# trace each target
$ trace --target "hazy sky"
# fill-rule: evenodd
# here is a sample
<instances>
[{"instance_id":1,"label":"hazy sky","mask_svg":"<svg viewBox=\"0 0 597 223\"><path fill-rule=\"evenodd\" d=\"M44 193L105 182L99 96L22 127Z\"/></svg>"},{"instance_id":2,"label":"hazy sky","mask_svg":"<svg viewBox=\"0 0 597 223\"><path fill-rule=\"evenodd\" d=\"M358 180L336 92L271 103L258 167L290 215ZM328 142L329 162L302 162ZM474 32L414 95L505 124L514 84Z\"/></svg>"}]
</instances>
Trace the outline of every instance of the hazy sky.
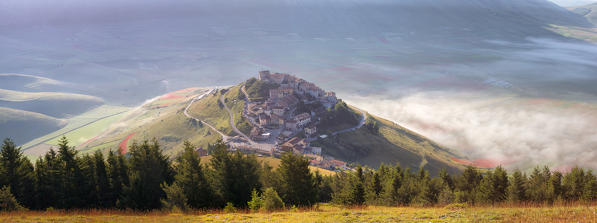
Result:
<instances>
[{"instance_id":1,"label":"hazy sky","mask_svg":"<svg viewBox=\"0 0 597 223\"><path fill-rule=\"evenodd\" d=\"M550 0L562 6L575 6L584 5L597 2L597 0Z\"/></svg>"}]
</instances>

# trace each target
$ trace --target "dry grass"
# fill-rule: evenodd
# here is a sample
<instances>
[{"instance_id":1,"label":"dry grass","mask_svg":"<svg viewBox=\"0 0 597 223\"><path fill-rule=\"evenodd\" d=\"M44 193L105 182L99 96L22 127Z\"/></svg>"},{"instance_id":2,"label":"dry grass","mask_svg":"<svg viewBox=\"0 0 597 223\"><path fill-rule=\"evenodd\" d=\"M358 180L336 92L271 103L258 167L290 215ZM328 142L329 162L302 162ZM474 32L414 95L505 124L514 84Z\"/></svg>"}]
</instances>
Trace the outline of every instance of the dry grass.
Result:
<instances>
[{"instance_id":1,"label":"dry grass","mask_svg":"<svg viewBox=\"0 0 597 223\"><path fill-rule=\"evenodd\" d=\"M234 213L224 213L220 211L198 211L187 213L177 213L157 211L147 212L141 212L106 210L82 210L65 212L61 211L47 211L43 212L33 211L0 213L0 222L597 222L597 208L596 204L590 205L548 206L539 207L514 205L498 207L464 207L456 205L445 207L418 208L414 207L378 207L374 206L361 208L345 208L324 204L316 208L303 210L290 210L268 213L264 212L252 213L245 211Z\"/></svg>"}]
</instances>

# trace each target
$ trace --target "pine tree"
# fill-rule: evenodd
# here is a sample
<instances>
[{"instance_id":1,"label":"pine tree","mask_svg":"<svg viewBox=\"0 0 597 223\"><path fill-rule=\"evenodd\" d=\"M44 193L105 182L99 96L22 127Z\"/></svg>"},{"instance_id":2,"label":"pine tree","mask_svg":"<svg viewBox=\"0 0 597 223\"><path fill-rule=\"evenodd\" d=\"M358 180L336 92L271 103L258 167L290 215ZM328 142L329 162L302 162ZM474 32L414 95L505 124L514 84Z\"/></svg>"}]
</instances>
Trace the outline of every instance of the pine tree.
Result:
<instances>
[{"instance_id":1,"label":"pine tree","mask_svg":"<svg viewBox=\"0 0 597 223\"><path fill-rule=\"evenodd\" d=\"M180 186L187 199L188 206L196 209L212 207L213 192L204 175L198 154L194 150L194 146L188 141L184 143L184 150L181 156L177 159L178 163L176 170L177 174L175 177L175 183Z\"/></svg>"},{"instance_id":2,"label":"pine tree","mask_svg":"<svg viewBox=\"0 0 597 223\"><path fill-rule=\"evenodd\" d=\"M263 207L263 200L261 196L259 194L256 189L253 189L252 193L251 194L251 199L248 203L248 208L254 211L257 211Z\"/></svg>"},{"instance_id":3,"label":"pine tree","mask_svg":"<svg viewBox=\"0 0 597 223\"><path fill-rule=\"evenodd\" d=\"M95 173L95 184L98 197L97 196L98 202L98 207L103 208L113 207L113 203L111 202L110 187L109 181L107 173L106 163L105 163L103 155L100 151L96 151L93 157L94 161Z\"/></svg>"},{"instance_id":4,"label":"pine tree","mask_svg":"<svg viewBox=\"0 0 597 223\"><path fill-rule=\"evenodd\" d=\"M385 196L389 198L389 202L387 202L391 205L395 205L399 204L402 200L399 191L402 186L402 183L403 177L397 172L392 175L394 175L389 188L389 193Z\"/></svg>"},{"instance_id":5,"label":"pine tree","mask_svg":"<svg viewBox=\"0 0 597 223\"><path fill-rule=\"evenodd\" d=\"M546 201L548 197L548 185L551 174L549 171L549 169L541 171L537 166L531 174L528 181L527 190L528 193L527 196L530 201L539 202Z\"/></svg>"},{"instance_id":6,"label":"pine tree","mask_svg":"<svg viewBox=\"0 0 597 223\"><path fill-rule=\"evenodd\" d=\"M109 151L107 161L107 174L109 186L109 191L106 196L107 205L111 207L116 207L118 201L122 195L123 188L125 187L123 180L120 173L121 169L118 158L113 151ZM124 175L126 175L128 179L128 173Z\"/></svg>"},{"instance_id":7,"label":"pine tree","mask_svg":"<svg viewBox=\"0 0 597 223\"><path fill-rule=\"evenodd\" d=\"M481 181L483 177L475 167L468 166L459 178L458 178L456 186L457 193L456 194L457 199L461 202L474 202L476 191L479 187Z\"/></svg>"},{"instance_id":8,"label":"pine tree","mask_svg":"<svg viewBox=\"0 0 597 223\"><path fill-rule=\"evenodd\" d=\"M494 175L492 171L488 171L483 177L479 184L478 189L475 190L475 197L474 202L487 203L493 203L494 198L493 197L494 191L493 187L494 181Z\"/></svg>"},{"instance_id":9,"label":"pine tree","mask_svg":"<svg viewBox=\"0 0 597 223\"><path fill-rule=\"evenodd\" d=\"M447 186L450 190L454 190L455 188L454 181L452 177L450 176L446 170L447 169L442 168L439 173L439 178L441 179L443 187Z\"/></svg>"},{"instance_id":10,"label":"pine tree","mask_svg":"<svg viewBox=\"0 0 597 223\"><path fill-rule=\"evenodd\" d=\"M547 199L550 203L561 198L562 196L562 174L559 172L554 172L549 179L548 183L547 192Z\"/></svg>"},{"instance_id":11,"label":"pine tree","mask_svg":"<svg viewBox=\"0 0 597 223\"><path fill-rule=\"evenodd\" d=\"M59 192L57 207L68 209L78 207L83 207L85 202L85 198L87 195L85 190L81 190L81 185L85 185L86 180L83 175L77 157L77 152L74 148L69 146L67 138L63 136L58 142L58 158L60 161L60 179L61 187L57 188Z\"/></svg>"},{"instance_id":12,"label":"pine tree","mask_svg":"<svg viewBox=\"0 0 597 223\"><path fill-rule=\"evenodd\" d=\"M506 170L500 166L498 166L494 171L493 175L492 196L492 202L502 202L506 200L507 198L507 191L509 184L508 174Z\"/></svg>"},{"instance_id":13,"label":"pine tree","mask_svg":"<svg viewBox=\"0 0 597 223\"><path fill-rule=\"evenodd\" d=\"M300 206L309 206L314 205L317 199L317 189L315 180L309 169L309 160L302 156L288 152L282 155L280 166L278 170L282 180L282 197L286 204Z\"/></svg>"},{"instance_id":14,"label":"pine tree","mask_svg":"<svg viewBox=\"0 0 597 223\"><path fill-rule=\"evenodd\" d=\"M267 210L268 211L272 211L284 208L285 204L279 196L277 192L272 188L267 188L264 192L262 197L263 201L263 209Z\"/></svg>"},{"instance_id":15,"label":"pine tree","mask_svg":"<svg viewBox=\"0 0 597 223\"><path fill-rule=\"evenodd\" d=\"M83 199L82 203L72 208L99 208L98 201L99 194L97 189L95 172L96 173L94 160L91 156L87 154L79 158L80 166L81 170L81 174L84 178L83 183L78 185L78 189L82 195L81 199Z\"/></svg>"},{"instance_id":16,"label":"pine tree","mask_svg":"<svg viewBox=\"0 0 597 223\"><path fill-rule=\"evenodd\" d=\"M164 182L161 186L165 193L165 199L161 199L162 208L172 211L173 210L180 210L186 212L189 208L188 204L188 200L181 185L175 181L172 185L168 185Z\"/></svg>"},{"instance_id":17,"label":"pine tree","mask_svg":"<svg viewBox=\"0 0 597 223\"><path fill-rule=\"evenodd\" d=\"M11 192L9 186L3 186L0 190L0 211L11 211L24 210L25 208L21 206Z\"/></svg>"},{"instance_id":18,"label":"pine tree","mask_svg":"<svg viewBox=\"0 0 597 223\"><path fill-rule=\"evenodd\" d=\"M585 175L584 170L578 167L575 167L568 173L564 176L563 183L563 188L564 186L566 192L564 194L566 199L569 200L573 200L575 201L581 199L584 190L585 184Z\"/></svg>"},{"instance_id":19,"label":"pine tree","mask_svg":"<svg viewBox=\"0 0 597 223\"><path fill-rule=\"evenodd\" d=\"M30 195L34 194L34 179L35 175L33 166L31 163L22 153L10 139L5 139L2 146L2 150L0 152L0 186L8 186L10 190L19 203L30 208L34 206L34 197Z\"/></svg>"},{"instance_id":20,"label":"pine tree","mask_svg":"<svg viewBox=\"0 0 597 223\"><path fill-rule=\"evenodd\" d=\"M159 145L155 138L152 143L145 141L141 144L133 143L130 149L130 185L125 188L123 200L127 207L140 210L149 210L161 207L161 201L166 195L161 186L164 182L169 185L172 184L174 173L167 156L163 155Z\"/></svg>"},{"instance_id":21,"label":"pine tree","mask_svg":"<svg viewBox=\"0 0 597 223\"><path fill-rule=\"evenodd\" d=\"M371 182L372 188L372 190L375 195L376 199L379 196L383 189L381 181L381 179L379 171L376 171L373 176L372 183Z\"/></svg>"},{"instance_id":22,"label":"pine tree","mask_svg":"<svg viewBox=\"0 0 597 223\"><path fill-rule=\"evenodd\" d=\"M218 191L223 200L227 202L231 202L235 207L246 207L247 203L250 199L252 190L261 188L259 173L259 164L254 155L244 155L238 151L232 154L231 154L226 150L227 146L220 141L213 146L212 153L212 159L210 160L210 164L213 170L213 177L216 184L214 188Z\"/></svg>"},{"instance_id":23,"label":"pine tree","mask_svg":"<svg viewBox=\"0 0 597 223\"><path fill-rule=\"evenodd\" d=\"M587 201L593 201L597 199L597 178L593 175L591 171L589 170L586 175L585 178L585 183L583 189L582 200Z\"/></svg>"},{"instance_id":24,"label":"pine tree","mask_svg":"<svg viewBox=\"0 0 597 223\"><path fill-rule=\"evenodd\" d=\"M526 188L527 182L526 176L522 174L519 170L515 170L513 174L512 175L511 183L508 189L508 195L509 195L508 199L512 202L523 202L527 200L526 194L527 194Z\"/></svg>"},{"instance_id":25,"label":"pine tree","mask_svg":"<svg viewBox=\"0 0 597 223\"><path fill-rule=\"evenodd\" d=\"M38 159L35 166L36 187L35 188L35 209L44 209L50 207L56 207L58 204L57 200L59 199L61 195L60 191L61 187L61 164L57 154L52 148L45 155L44 157Z\"/></svg>"}]
</instances>

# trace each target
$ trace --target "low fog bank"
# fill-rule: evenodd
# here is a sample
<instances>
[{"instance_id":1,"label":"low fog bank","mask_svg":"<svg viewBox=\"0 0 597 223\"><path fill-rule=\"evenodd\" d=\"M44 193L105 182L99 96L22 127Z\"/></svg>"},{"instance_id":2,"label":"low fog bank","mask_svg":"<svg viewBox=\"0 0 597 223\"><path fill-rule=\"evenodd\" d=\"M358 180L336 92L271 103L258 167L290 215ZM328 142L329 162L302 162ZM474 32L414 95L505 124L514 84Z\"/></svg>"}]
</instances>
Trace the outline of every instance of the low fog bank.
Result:
<instances>
[{"instance_id":1,"label":"low fog bank","mask_svg":"<svg viewBox=\"0 0 597 223\"><path fill-rule=\"evenodd\" d=\"M345 98L350 103L401 124L459 152L465 157L471 160L480 159L488 159L500 163L509 168L520 168L524 169L538 165L548 165L555 168L565 169L577 165L597 169L597 127L597 104L536 98L526 98L515 95L489 95L476 92L436 92L423 92L396 99L381 97L364 97L354 96Z\"/></svg>"}]
</instances>

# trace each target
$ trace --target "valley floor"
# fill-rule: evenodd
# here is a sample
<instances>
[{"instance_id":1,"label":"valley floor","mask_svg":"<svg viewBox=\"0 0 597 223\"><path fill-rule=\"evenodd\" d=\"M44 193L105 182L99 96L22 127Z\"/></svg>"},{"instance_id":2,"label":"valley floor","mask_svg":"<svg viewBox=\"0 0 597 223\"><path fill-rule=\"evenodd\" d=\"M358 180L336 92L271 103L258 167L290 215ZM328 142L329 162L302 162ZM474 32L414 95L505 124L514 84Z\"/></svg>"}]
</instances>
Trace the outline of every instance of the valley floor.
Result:
<instances>
[{"instance_id":1,"label":"valley floor","mask_svg":"<svg viewBox=\"0 0 597 223\"><path fill-rule=\"evenodd\" d=\"M269 213L227 213L217 212L182 214L176 213L154 212L145 213L135 212L103 211L77 211L69 213L64 213L59 211L39 212L18 212L0 213L0 222L597 222L597 204L585 206L581 205L548 207L483 207L461 208L457 206L429 208L399 207L373 207L349 209L325 204L311 210L286 211Z\"/></svg>"}]
</instances>

